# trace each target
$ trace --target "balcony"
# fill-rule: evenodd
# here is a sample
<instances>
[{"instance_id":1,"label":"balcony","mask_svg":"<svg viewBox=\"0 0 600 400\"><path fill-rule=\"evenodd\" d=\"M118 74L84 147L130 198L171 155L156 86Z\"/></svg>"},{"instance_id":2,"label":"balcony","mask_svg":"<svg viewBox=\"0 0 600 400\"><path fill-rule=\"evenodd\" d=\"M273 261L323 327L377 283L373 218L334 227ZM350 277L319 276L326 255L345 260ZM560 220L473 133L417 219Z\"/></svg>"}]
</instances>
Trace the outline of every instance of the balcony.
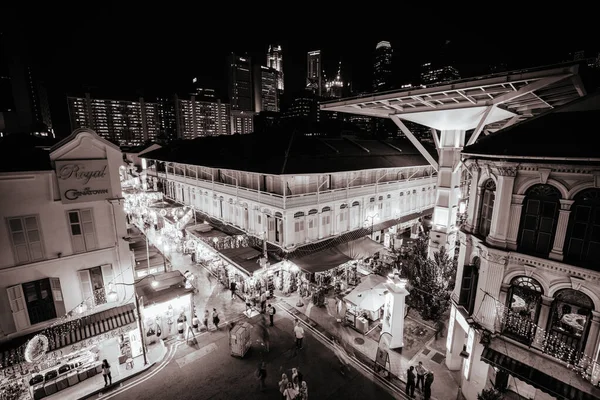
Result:
<instances>
[{"instance_id":1,"label":"balcony","mask_svg":"<svg viewBox=\"0 0 600 400\"><path fill-rule=\"evenodd\" d=\"M147 175L169 180L236 197L238 199L251 201L281 209L290 209L313 206L319 204L347 200L354 198L398 190L407 190L435 184L437 180L437 175L406 179L398 181L394 181L321 191L317 192L285 196L218 182L164 173L151 169L146 169Z\"/></svg>"}]
</instances>

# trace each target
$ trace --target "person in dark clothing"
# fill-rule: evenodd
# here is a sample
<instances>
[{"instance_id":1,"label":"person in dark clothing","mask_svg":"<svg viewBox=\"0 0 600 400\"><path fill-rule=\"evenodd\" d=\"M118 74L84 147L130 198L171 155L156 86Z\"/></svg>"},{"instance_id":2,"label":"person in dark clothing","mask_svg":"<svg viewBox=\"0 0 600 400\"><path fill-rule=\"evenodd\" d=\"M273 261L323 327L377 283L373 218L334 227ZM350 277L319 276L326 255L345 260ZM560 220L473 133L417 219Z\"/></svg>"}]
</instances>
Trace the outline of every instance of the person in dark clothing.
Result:
<instances>
[{"instance_id":1,"label":"person in dark clothing","mask_svg":"<svg viewBox=\"0 0 600 400\"><path fill-rule=\"evenodd\" d=\"M260 389L262 392L266 388L266 384L265 382L267 375L266 365L265 362L261 362L259 366L258 373L258 378L260 381Z\"/></svg>"},{"instance_id":2,"label":"person in dark clothing","mask_svg":"<svg viewBox=\"0 0 600 400\"><path fill-rule=\"evenodd\" d=\"M428 372L425 377L424 388L423 392L424 398L424 400L429 400L431 397L431 386L433 382L434 378L434 377L432 372Z\"/></svg>"},{"instance_id":3,"label":"person in dark clothing","mask_svg":"<svg viewBox=\"0 0 600 400\"><path fill-rule=\"evenodd\" d=\"M233 280L230 284L230 288L232 296L232 300L233 299L235 298L236 286L236 282L234 281Z\"/></svg>"},{"instance_id":4,"label":"person in dark clothing","mask_svg":"<svg viewBox=\"0 0 600 400\"><path fill-rule=\"evenodd\" d=\"M407 377L405 394L411 397L416 397L414 396L415 386L415 381L416 377L414 372L414 368L412 365L407 371Z\"/></svg>"}]
</instances>

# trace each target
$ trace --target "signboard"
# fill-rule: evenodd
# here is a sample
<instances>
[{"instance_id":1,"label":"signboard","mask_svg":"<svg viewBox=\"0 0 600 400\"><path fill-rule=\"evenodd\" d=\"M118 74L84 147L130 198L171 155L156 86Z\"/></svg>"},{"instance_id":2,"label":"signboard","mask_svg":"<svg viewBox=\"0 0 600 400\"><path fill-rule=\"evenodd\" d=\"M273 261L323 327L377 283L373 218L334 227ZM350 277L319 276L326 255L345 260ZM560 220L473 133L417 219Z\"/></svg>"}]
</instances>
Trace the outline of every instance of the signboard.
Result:
<instances>
[{"instance_id":1,"label":"signboard","mask_svg":"<svg viewBox=\"0 0 600 400\"><path fill-rule=\"evenodd\" d=\"M39 361L43 358L48 350L49 344L48 338L44 335L40 334L33 337L27 344L24 353L25 360L30 363Z\"/></svg>"},{"instance_id":2,"label":"signboard","mask_svg":"<svg viewBox=\"0 0 600 400\"><path fill-rule=\"evenodd\" d=\"M132 358L136 358L137 357L143 353L142 345L143 347L143 345L139 329L136 329L129 331L128 336L129 334L130 345L132 353Z\"/></svg>"},{"instance_id":3,"label":"signboard","mask_svg":"<svg viewBox=\"0 0 600 400\"><path fill-rule=\"evenodd\" d=\"M61 199L64 204L103 200L112 197L112 189L110 179L108 164L108 160L104 159L93 159L89 160L56 160L56 172Z\"/></svg>"}]
</instances>

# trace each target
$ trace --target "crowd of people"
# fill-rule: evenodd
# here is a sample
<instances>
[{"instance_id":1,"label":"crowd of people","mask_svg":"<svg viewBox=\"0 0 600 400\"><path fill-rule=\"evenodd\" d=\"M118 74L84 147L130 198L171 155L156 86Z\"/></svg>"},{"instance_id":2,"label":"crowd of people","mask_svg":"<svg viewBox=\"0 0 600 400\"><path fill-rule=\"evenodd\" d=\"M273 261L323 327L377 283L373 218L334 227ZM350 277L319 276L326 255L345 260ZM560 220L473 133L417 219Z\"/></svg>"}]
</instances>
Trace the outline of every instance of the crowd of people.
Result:
<instances>
[{"instance_id":1,"label":"crowd of people","mask_svg":"<svg viewBox=\"0 0 600 400\"><path fill-rule=\"evenodd\" d=\"M421 361L419 361L417 367L410 366L407 372L406 389L405 393L409 396L413 398L415 397L415 388L422 392L423 398L425 400L429 400L431 397L431 386L435 377L432 372L427 370L423 365Z\"/></svg>"}]
</instances>

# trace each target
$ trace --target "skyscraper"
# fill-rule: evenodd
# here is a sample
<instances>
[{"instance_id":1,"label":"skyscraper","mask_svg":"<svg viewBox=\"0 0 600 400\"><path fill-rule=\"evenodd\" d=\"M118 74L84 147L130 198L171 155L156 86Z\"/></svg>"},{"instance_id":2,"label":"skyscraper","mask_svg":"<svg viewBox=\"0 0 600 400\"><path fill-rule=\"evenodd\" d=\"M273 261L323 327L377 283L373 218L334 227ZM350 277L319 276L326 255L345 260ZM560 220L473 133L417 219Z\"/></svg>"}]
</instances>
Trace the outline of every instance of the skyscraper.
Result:
<instances>
[{"instance_id":1,"label":"skyscraper","mask_svg":"<svg viewBox=\"0 0 600 400\"><path fill-rule=\"evenodd\" d=\"M339 98L343 97L344 82L341 77L341 60L338 65L338 70L335 78L326 82L326 93L327 97L334 98Z\"/></svg>"},{"instance_id":2,"label":"skyscraper","mask_svg":"<svg viewBox=\"0 0 600 400\"><path fill-rule=\"evenodd\" d=\"M432 63L424 63L421 67L421 72L420 76L422 85L432 85L444 82L448 82L460 79L460 73L454 66L448 65L438 67L432 66Z\"/></svg>"},{"instance_id":3,"label":"skyscraper","mask_svg":"<svg viewBox=\"0 0 600 400\"><path fill-rule=\"evenodd\" d=\"M391 89L393 84L392 79L392 55L393 53L391 45L388 41L380 41L376 46L374 57L374 68L373 89L375 92L388 90Z\"/></svg>"},{"instance_id":4,"label":"skyscraper","mask_svg":"<svg viewBox=\"0 0 600 400\"><path fill-rule=\"evenodd\" d=\"M278 72L277 89L283 93L284 91L284 78L282 58L282 50L280 45L269 45L267 56L267 67L272 68Z\"/></svg>"},{"instance_id":5,"label":"skyscraper","mask_svg":"<svg viewBox=\"0 0 600 400\"><path fill-rule=\"evenodd\" d=\"M254 104L252 74L252 65L250 57L244 56L245 57L238 56L232 53L229 58L229 97L232 110L254 111Z\"/></svg>"},{"instance_id":6,"label":"skyscraper","mask_svg":"<svg viewBox=\"0 0 600 400\"><path fill-rule=\"evenodd\" d=\"M256 65L254 71L254 99L255 111L258 112L266 111L275 112L279 112L279 101L278 78L279 72L273 68Z\"/></svg>"},{"instance_id":7,"label":"skyscraper","mask_svg":"<svg viewBox=\"0 0 600 400\"><path fill-rule=\"evenodd\" d=\"M322 78L322 65L321 52L322 51L318 50L308 52L307 57L307 78L306 87L311 90L320 97L322 94L322 89L323 85Z\"/></svg>"}]
</instances>

